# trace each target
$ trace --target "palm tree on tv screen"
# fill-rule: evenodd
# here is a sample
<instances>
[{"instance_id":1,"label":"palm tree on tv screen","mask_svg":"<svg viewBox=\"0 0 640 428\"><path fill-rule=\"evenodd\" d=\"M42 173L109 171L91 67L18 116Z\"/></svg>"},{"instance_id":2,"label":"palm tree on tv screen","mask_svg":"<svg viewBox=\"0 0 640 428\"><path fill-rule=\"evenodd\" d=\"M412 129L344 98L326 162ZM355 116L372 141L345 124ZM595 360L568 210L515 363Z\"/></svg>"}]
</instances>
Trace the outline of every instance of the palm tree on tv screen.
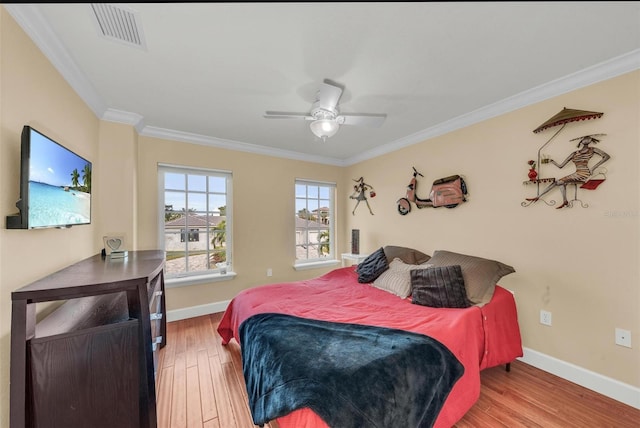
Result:
<instances>
[{"instance_id":1,"label":"palm tree on tv screen","mask_svg":"<svg viewBox=\"0 0 640 428\"><path fill-rule=\"evenodd\" d=\"M91 193L91 169L89 164L85 164L83 171L83 175L82 177L84 182L85 190L87 193Z\"/></svg>"},{"instance_id":2,"label":"palm tree on tv screen","mask_svg":"<svg viewBox=\"0 0 640 428\"><path fill-rule=\"evenodd\" d=\"M79 173L77 169L74 169L71 173L71 183L73 187L78 187L79 183Z\"/></svg>"}]
</instances>

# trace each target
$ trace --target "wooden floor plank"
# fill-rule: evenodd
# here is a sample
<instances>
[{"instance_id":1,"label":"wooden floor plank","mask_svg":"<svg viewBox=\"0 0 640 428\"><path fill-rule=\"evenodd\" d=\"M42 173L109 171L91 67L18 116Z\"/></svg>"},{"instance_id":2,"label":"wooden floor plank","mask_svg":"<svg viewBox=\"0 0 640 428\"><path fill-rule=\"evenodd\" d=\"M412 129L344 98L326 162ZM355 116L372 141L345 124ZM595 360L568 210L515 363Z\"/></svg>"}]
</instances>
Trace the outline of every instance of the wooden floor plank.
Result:
<instances>
[{"instance_id":1,"label":"wooden floor plank","mask_svg":"<svg viewBox=\"0 0 640 428\"><path fill-rule=\"evenodd\" d=\"M158 428L254 428L250 414L242 370L241 354L239 344L234 339L226 346L221 345L221 339L216 330L222 314L213 314L184 320L167 323L167 344L161 351L157 383ZM499 367L484 370L481 374L481 391L479 400L454 428L535 428L639 428L640 411L519 361L514 361L510 373ZM271 422L269 428L277 428L277 423Z\"/></svg>"},{"instance_id":2,"label":"wooden floor plank","mask_svg":"<svg viewBox=\"0 0 640 428\"><path fill-rule=\"evenodd\" d=\"M248 405L246 394L243 392L245 389L244 383L240 384L237 377L233 363L226 363L222 366L225 382L229 387L230 399L236 421L237 427L254 427Z\"/></svg>"},{"instance_id":3,"label":"wooden floor plank","mask_svg":"<svg viewBox=\"0 0 640 428\"><path fill-rule=\"evenodd\" d=\"M215 419L214 419L207 421L203 424L203 428L221 428L219 422L217 418Z\"/></svg>"},{"instance_id":4,"label":"wooden floor plank","mask_svg":"<svg viewBox=\"0 0 640 428\"><path fill-rule=\"evenodd\" d=\"M187 420L186 401L187 397L186 378L186 363L184 353L176 354L175 362L173 368L173 379L171 399L171 406L170 428L187 428Z\"/></svg>"},{"instance_id":5,"label":"wooden floor plank","mask_svg":"<svg viewBox=\"0 0 640 428\"><path fill-rule=\"evenodd\" d=\"M208 354L206 349L198 351L198 366L197 364L200 387L200 396L197 400L201 403L202 413L202 419L206 422L218 417L215 394L213 387L213 381L210 367Z\"/></svg>"},{"instance_id":6,"label":"wooden floor plank","mask_svg":"<svg viewBox=\"0 0 640 428\"><path fill-rule=\"evenodd\" d=\"M203 425L202 408L202 400L200 392L200 382L199 378L198 365L196 364L187 368L186 373L187 386L186 391L187 398L186 403L187 410L186 411L187 427L200 427Z\"/></svg>"},{"instance_id":7,"label":"wooden floor plank","mask_svg":"<svg viewBox=\"0 0 640 428\"><path fill-rule=\"evenodd\" d=\"M198 329L197 325L199 322L193 318L185 320L185 343L186 361L187 367L191 367L197 365L197 352L200 350L201 344L198 339Z\"/></svg>"},{"instance_id":8,"label":"wooden floor plank","mask_svg":"<svg viewBox=\"0 0 640 428\"><path fill-rule=\"evenodd\" d=\"M216 340L214 341L215 349L216 349L215 353L219 358L221 363L226 363L231 362L231 355L225 345L222 345L222 339L217 331L217 324L213 324L214 336Z\"/></svg>"},{"instance_id":9,"label":"wooden floor plank","mask_svg":"<svg viewBox=\"0 0 640 428\"><path fill-rule=\"evenodd\" d=\"M233 342L228 345L228 349L232 351L231 353L231 363L234 369L234 373L236 376L239 385L244 386L244 379L242 362L241 355L241 351L239 345L235 342ZM245 386L239 389L245 400L249 401Z\"/></svg>"},{"instance_id":10,"label":"wooden floor plank","mask_svg":"<svg viewBox=\"0 0 640 428\"><path fill-rule=\"evenodd\" d=\"M171 418L172 395L174 374L173 372L174 368L172 365L171 367L160 369L158 372L157 401L157 407L158 427L169 427Z\"/></svg>"},{"instance_id":11,"label":"wooden floor plank","mask_svg":"<svg viewBox=\"0 0 640 428\"><path fill-rule=\"evenodd\" d=\"M218 342L221 340L217 334L215 330L211 321L210 317L201 317L201 323L199 323L198 334L198 339L202 344L201 350L206 349L210 356L217 355L218 350L216 342Z\"/></svg>"},{"instance_id":12,"label":"wooden floor plank","mask_svg":"<svg viewBox=\"0 0 640 428\"><path fill-rule=\"evenodd\" d=\"M211 374L219 423L221 427L230 428L235 427L235 418L231 404L229 391L224 378L221 361L216 357L209 358L209 363Z\"/></svg>"},{"instance_id":13,"label":"wooden floor plank","mask_svg":"<svg viewBox=\"0 0 640 428\"><path fill-rule=\"evenodd\" d=\"M163 365L159 367L170 367L174 365L176 349L178 343L179 327L181 323L177 322L167 322L166 333L167 338L171 338L171 340L167 339L164 347L161 351L162 357L161 359Z\"/></svg>"},{"instance_id":14,"label":"wooden floor plank","mask_svg":"<svg viewBox=\"0 0 640 428\"><path fill-rule=\"evenodd\" d=\"M176 327L175 336L175 341L174 352L175 356L179 355L183 355L186 351L186 336L185 332L186 330L187 320L183 320L178 322ZM167 341L170 340L168 336Z\"/></svg>"}]
</instances>

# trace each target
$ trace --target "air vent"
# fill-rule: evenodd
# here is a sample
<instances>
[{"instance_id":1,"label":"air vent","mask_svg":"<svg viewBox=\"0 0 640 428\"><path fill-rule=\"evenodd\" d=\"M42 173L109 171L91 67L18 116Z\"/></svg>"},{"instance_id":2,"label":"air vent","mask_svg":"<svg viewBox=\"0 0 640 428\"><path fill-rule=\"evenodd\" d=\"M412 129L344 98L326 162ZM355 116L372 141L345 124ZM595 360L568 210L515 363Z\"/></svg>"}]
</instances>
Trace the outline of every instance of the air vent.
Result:
<instances>
[{"instance_id":1,"label":"air vent","mask_svg":"<svg viewBox=\"0 0 640 428\"><path fill-rule=\"evenodd\" d=\"M101 33L104 37L130 45L146 49L145 43L140 22L139 16L137 12L119 5L99 3L92 3L91 5Z\"/></svg>"}]
</instances>

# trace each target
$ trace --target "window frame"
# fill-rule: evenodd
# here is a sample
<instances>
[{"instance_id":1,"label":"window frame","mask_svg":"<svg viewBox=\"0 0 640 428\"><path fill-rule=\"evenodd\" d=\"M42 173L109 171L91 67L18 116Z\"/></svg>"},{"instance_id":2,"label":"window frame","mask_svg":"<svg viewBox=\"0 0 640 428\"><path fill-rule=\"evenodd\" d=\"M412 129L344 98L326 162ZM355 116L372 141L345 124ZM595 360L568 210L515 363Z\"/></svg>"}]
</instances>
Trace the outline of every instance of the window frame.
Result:
<instances>
[{"instance_id":1,"label":"window frame","mask_svg":"<svg viewBox=\"0 0 640 428\"><path fill-rule=\"evenodd\" d=\"M234 278L236 274L233 270L233 208L232 191L233 175L231 171L162 163L158 163L157 169L158 187L158 219L157 223L158 231L158 247L165 251L166 256L165 209L165 174L170 173L199 175L207 177L206 182L211 177L225 177L225 197L226 201L225 224L226 273L222 273L221 269L217 268L204 271L190 272L185 272L174 276L165 274L165 284L167 288L178 287L229 280ZM206 242L210 240L209 233L205 232L206 236L205 240L208 253L213 251ZM192 233L190 225L185 225L186 236L190 237ZM186 249L191 241L187 240L184 244ZM184 192L188 194L189 190L186 186Z\"/></svg>"},{"instance_id":2,"label":"window frame","mask_svg":"<svg viewBox=\"0 0 640 428\"><path fill-rule=\"evenodd\" d=\"M181 237L181 242L194 242L199 242L199 237L200 231L196 228L182 229L181 227L181 233L180 231Z\"/></svg>"},{"instance_id":3,"label":"window frame","mask_svg":"<svg viewBox=\"0 0 640 428\"><path fill-rule=\"evenodd\" d=\"M336 228L336 221L337 217L336 210L336 204L337 184L334 182L330 182L308 179L296 178L294 184L294 252L295 256L294 265L294 269L299 270L310 269L337 265L339 262L336 251L337 251L336 239L337 235ZM328 257L321 257L310 259L297 259L297 250L300 245L297 241L297 236L299 229L295 219L298 218L298 209L297 200L299 199L296 190L297 185L302 185L307 186L305 199L307 200L306 207L308 207L308 186L312 186L330 188L329 201L329 212L328 216L329 220L329 253ZM316 200L320 201L320 194ZM318 209L322 208L318 202ZM303 230L310 230L306 228Z\"/></svg>"}]
</instances>

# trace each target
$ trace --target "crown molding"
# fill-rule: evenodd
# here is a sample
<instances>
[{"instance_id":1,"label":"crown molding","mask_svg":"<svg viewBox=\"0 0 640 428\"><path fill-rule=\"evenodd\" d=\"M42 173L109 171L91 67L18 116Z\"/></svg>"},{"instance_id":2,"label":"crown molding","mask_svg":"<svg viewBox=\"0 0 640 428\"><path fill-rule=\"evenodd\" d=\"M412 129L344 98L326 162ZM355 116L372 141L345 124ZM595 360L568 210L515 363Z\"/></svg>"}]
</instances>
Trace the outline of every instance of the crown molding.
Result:
<instances>
[{"instance_id":1,"label":"crown molding","mask_svg":"<svg viewBox=\"0 0 640 428\"><path fill-rule=\"evenodd\" d=\"M348 166L398 150L465 127L563 94L568 92L640 69L640 48L633 51L541 85L426 129L346 159L309 155L297 152L271 148L263 146L205 136L144 125L144 117L136 113L110 109L75 63L40 12L36 4L4 4L5 8L35 43L76 92L101 120L130 124L142 135L277 157L338 166Z\"/></svg>"},{"instance_id":2,"label":"crown molding","mask_svg":"<svg viewBox=\"0 0 640 428\"><path fill-rule=\"evenodd\" d=\"M336 158L311 155L298 152L279 149L236 141L223 139L180 131L149 126L145 126L139 134L144 136L207 146L262 155L270 156L308 162L324 164L336 166L346 166L343 160Z\"/></svg>"},{"instance_id":3,"label":"crown molding","mask_svg":"<svg viewBox=\"0 0 640 428\"><path fill-rule=\"evenodd\" d=\"M108 108L101 117L101 120L126 124L133 126L140 135L145 126L144 123L144 116L135 113Z\"/></svg>"}]
</instances>

